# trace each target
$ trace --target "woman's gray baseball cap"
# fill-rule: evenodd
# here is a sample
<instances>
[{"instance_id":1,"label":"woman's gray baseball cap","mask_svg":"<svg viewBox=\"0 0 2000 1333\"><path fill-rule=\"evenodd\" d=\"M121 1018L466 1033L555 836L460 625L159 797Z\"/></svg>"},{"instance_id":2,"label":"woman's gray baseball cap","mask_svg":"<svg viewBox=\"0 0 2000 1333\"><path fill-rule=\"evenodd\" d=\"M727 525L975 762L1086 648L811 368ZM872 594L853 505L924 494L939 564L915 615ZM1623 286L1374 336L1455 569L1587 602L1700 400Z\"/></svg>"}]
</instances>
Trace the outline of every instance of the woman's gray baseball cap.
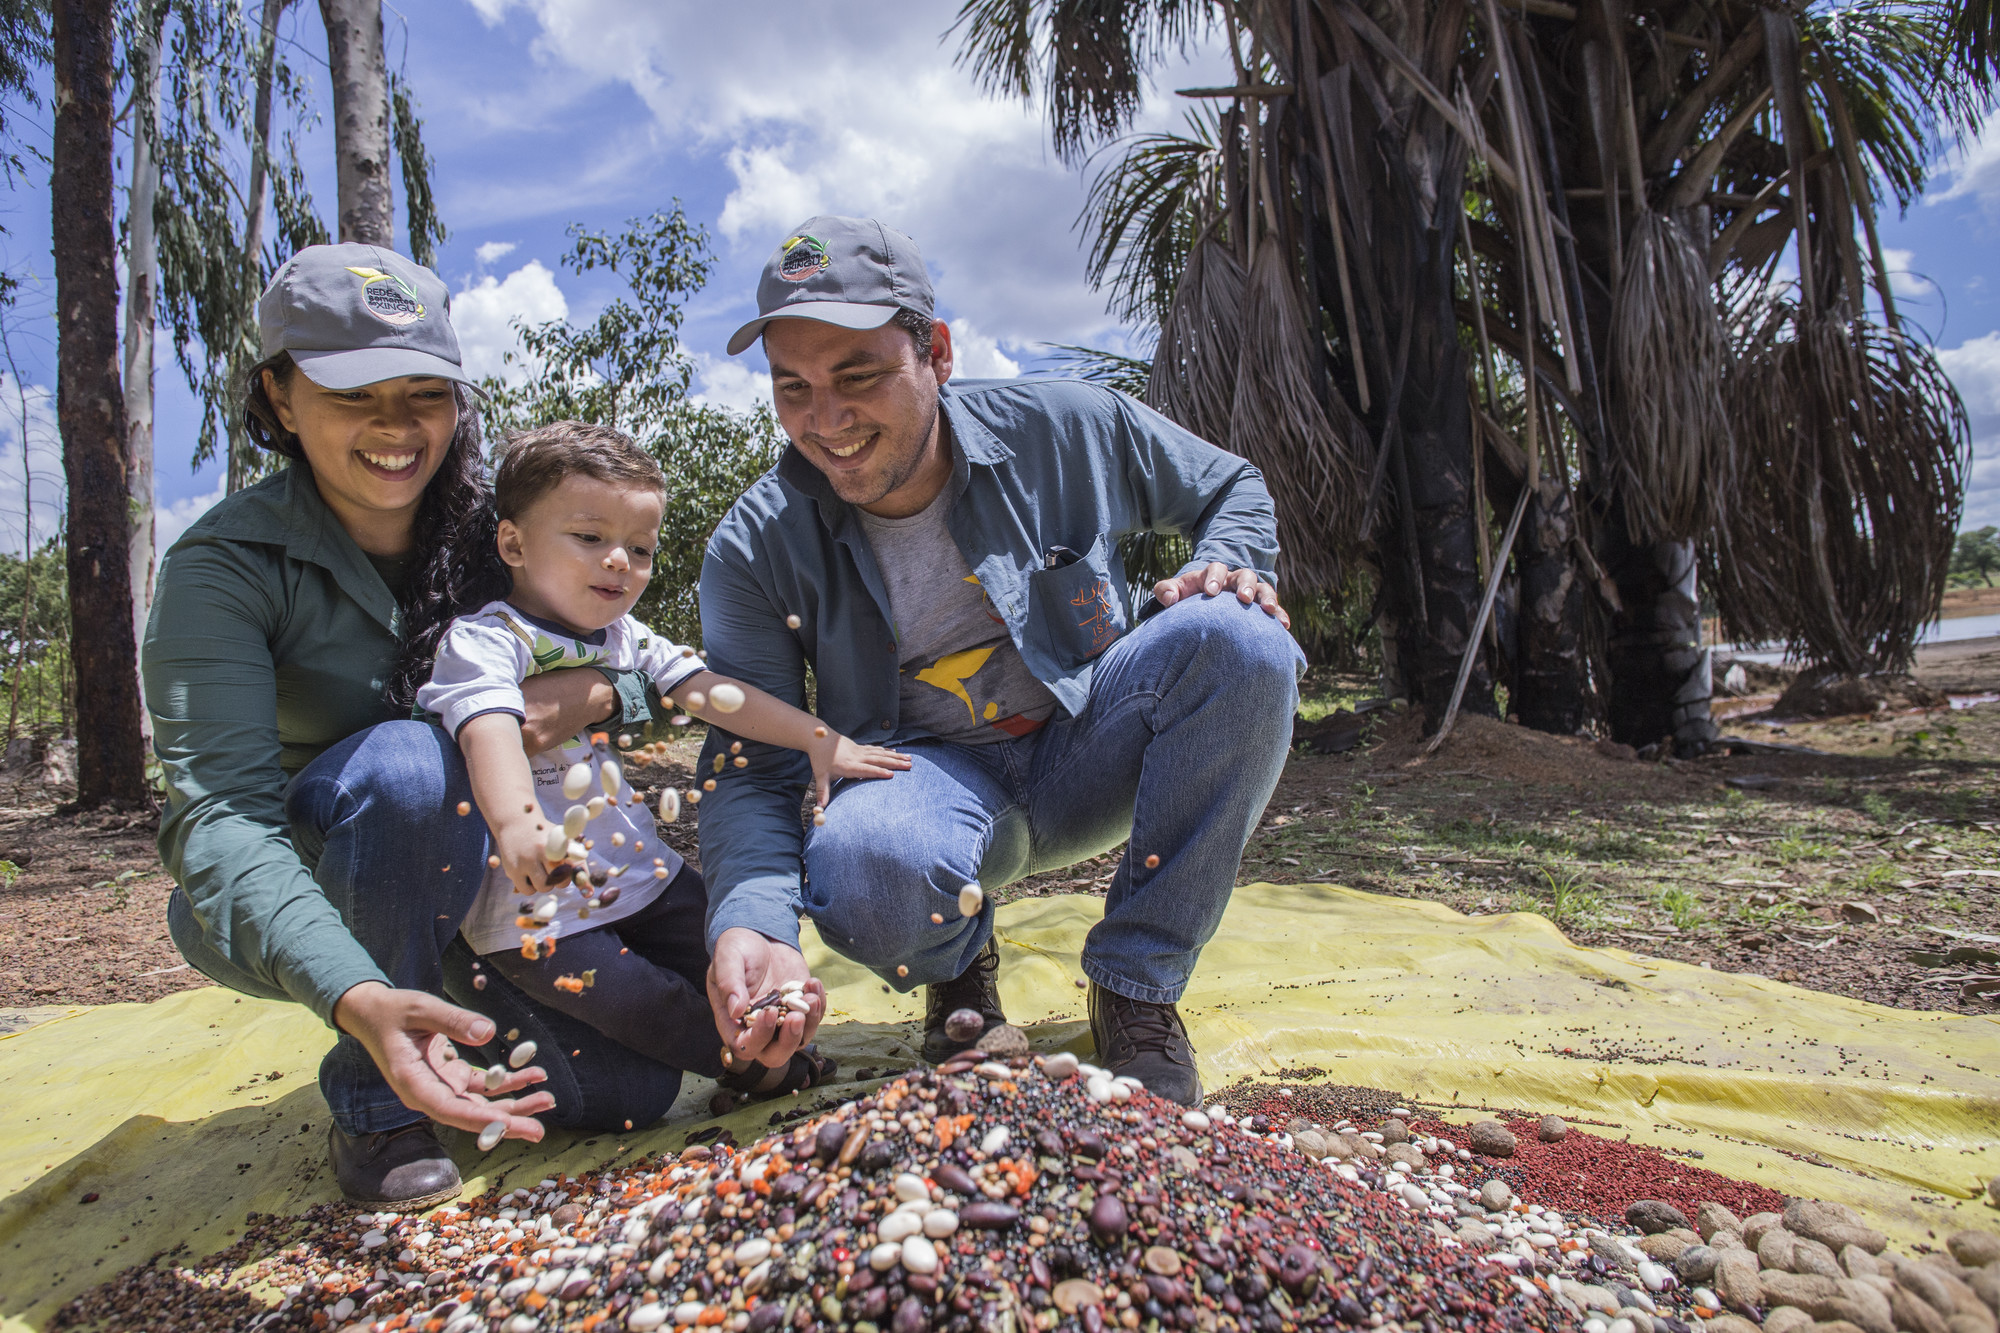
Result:
<instances>
[{"instance_id":1,"label":"woman's gray baseball cap","mask_svg":"<svg viewBox=\"0 0 2000 1333\"><path fill-rule=\"evenodd\" d=\"M286 351L306 376L324 389L345 390L405 376L431 376L455 381L481 392L463 367L460 349L449 315L449 289L433 272L384 247L345 243L309 246L295 253L277 272L259 300L257 308L264 359Z\"/></svg>"},{"instance_id":2,"label":"woman's gray baseball cap","mask_svg":"<svg viewBox=\"0 0 2000 1333\"><path fill-rule=\"evenodd\" d=\"M817 215L791 231L766 263L758 287L758 316L737 329L727 343L727 354L738 355L758 339L772 319L811 319L855 330L875 329L890 321L900 308L934 319L934 294L921 254L911 238L872 219Z\"/></svg>"}]
</instances>

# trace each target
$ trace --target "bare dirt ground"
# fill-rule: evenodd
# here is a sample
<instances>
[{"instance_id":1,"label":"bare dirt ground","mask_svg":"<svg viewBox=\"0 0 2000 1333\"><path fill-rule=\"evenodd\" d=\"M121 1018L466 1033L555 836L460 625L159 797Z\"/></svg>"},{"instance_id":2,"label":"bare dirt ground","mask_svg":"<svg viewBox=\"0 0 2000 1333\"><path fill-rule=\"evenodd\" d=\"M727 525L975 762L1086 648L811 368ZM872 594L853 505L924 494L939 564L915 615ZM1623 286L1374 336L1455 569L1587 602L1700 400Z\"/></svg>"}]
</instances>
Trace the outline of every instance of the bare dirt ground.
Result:
<instances>
[{"instance_id":1,"label":"bare dirt ground","mask_svg":"<svg viewBox=\"0 0 2000 1333\"><path fill-rule=\"evenodd\" d=\"M1769 753L1654 763L1619 756L1618 749L1468 717L1436 755L1426 758L1412 720L1384 714L1362 747L1341 756L1296 752L1246 853L1239 881L1334 882L1381 893L1435 899L1463 912L1540 911L1577 941L1748 973L1904 1008L2000 1013L2000 701L1956 710L1798 722L1768 717L1768 698L1739 701L1724 733L1822 753ZM168 882L153 853L153 818L54 814L61 789L0 787L0 857L20 870L0 876L0 1010L147 1000L208 982L183 964L164 931ZM1956 695L2000 694L2000 639L1925 649L1917 675ZM1107 889L1116 853L999 890L995 900ZM675 741L670 765L632 771L641 788L689 784L698 737ZM697 806L666 834L693 861ZM30 1015L0 1013L0 1032Z\"/></svg>"}]
</instances>

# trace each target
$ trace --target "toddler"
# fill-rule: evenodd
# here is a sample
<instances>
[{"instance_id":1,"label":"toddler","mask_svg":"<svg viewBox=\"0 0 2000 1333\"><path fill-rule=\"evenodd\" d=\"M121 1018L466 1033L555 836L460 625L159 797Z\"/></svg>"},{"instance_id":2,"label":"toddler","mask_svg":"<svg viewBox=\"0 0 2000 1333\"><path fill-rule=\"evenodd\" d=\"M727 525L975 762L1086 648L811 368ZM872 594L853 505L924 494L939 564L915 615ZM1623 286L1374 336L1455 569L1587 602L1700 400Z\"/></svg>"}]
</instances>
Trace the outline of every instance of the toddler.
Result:
<instances>
[{"instance_id":1,"label":"toddler","mask_svg":"<svg viewBox=\"0 0 2000 1333\"><path fill-rule=\"evenodd\" d=\"M766 1095L809 1087L831 1075L834 1064L807 1047L784 1067L725 1070L706 993L705 885L657 835L650 811L631 789L603 736L579 737L531 758L524 753L522 680L540 672L589 665L642 670L686 711L749 739L809 754L821 805L834 778L886 778L910 762L891 750L856 744L766 693L710 673L694 652L651 633L628 613L648 583L663 516L665 478L652 459L620 431L573 422L560 422L516 437L504 455L495 482L498 554L512 576L511 594L453 622L440 642L430 682L418 692L417 705L458 740L492 843L489 871L461 932L488 965L534 999L665 1065L718 1078L732 1092ZM665 794L662 815L674 818L678 797Z\"/></svg>"}]
</instances>

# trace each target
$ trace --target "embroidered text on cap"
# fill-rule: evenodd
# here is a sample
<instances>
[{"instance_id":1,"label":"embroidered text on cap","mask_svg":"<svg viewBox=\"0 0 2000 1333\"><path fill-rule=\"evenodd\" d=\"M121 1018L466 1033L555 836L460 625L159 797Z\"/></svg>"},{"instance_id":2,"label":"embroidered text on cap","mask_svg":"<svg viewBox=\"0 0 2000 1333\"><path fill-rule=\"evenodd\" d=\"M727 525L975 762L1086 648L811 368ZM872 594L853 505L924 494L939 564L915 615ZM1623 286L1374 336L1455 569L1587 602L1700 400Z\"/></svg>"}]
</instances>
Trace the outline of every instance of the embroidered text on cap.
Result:
<instances>
[{"instance_id":1,"label":"embroidered text on cap","mask_svg":"<svg viewBox=\"0 0 2000 1333\"><path fill-rule=\"evenodd\" d=\"M348 270L364 279L363 298L370 311L391 325L404 326L417 322L426 312L413 286L395 276L373 268L350 266Z\"/></svg>"},{"instance_id":2,"label":"embroidered text on cap","mask_svg":"<svg viewBox=\"0 0 2000 1333\"><path fill-rule=\"evenodd\" d=\"M790 282L804 282L824 271L831 262L827 248L817 237L801 234L788 239L780 246L779 276Z\"/></svg>"}]
</instances>

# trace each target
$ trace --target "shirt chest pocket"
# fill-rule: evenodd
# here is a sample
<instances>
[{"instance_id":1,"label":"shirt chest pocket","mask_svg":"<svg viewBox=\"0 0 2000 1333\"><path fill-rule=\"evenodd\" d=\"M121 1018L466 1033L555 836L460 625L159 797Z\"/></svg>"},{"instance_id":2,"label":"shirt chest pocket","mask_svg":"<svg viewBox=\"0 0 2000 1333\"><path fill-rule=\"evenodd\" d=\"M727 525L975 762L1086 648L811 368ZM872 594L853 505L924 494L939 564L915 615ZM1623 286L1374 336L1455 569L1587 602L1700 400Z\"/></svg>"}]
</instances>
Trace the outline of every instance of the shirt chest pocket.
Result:
<instances>
[{"instance_id":1,"label":"shirt chest pocket","mask_svg":"<svg viewBox=\"0 0 2000 1333\"><path fill-rule=\"evenodd\" d=\"M1030 621L1058 664L1065 670L1075 669L1102 653L1131 627L1122 570L1112 570L1113 547L1109 536L1100 534L1083 557L1056 568L1034 571L1029 577Z\"/></svg>"}]
</instances>

